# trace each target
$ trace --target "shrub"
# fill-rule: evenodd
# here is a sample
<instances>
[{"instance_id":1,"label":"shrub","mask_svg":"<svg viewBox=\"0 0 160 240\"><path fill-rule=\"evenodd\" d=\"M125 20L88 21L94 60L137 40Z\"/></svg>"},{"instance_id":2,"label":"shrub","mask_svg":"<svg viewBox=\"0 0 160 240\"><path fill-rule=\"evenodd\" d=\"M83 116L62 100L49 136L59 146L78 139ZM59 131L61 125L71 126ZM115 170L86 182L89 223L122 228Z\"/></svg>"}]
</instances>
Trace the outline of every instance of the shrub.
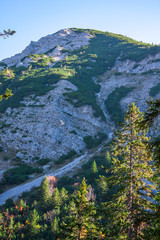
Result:
<instances>
[{"instance_id":1,"label":"shrub","mask_svg":"<svg viewBox=\"0 0 160 240\"><path fill-rule=\"evenodd\" d=\"M120 88L116 88L108 97L105 101L105 105L108 112L110 114L111 120L115 122L117 126L118 122L122 122L124 118L124 113L122 109L121 110L120 102L122 98L126 97L127 94L135 88L129 87L131 88L129 88L122 86Z\"/></svg>"},{"instance_id":2,"label":"shrub","mask_svg":"<svg viewBox=\"0 0 160 240\"><path fill-rule=\"evenodd\" d=\"M45 159L41 159L36 162L41 166L45 165L50 162L50 159L46 158Z\"/></svg>"},{"instance_id":3,"label":"shrub","mask_svg":"<svg viewBox=\"0 0 160 240\"><path fill-rule=\"evenodd\" d=\"M61 156L58 160L55 161L56 164L63 164L66 160L70 159L77 154L74 150L72 150L66 154Z\"/></svg>"},{"instance_id":4,"label":"shrub","mask_svg":"<svg viewBox=\"0 0 160 240\"><path fill-rule=\"evenodd\" d=\"M160 91L160 83L157 84L157 85L151 88L149 93L151 97L155 97L157 93L158 94Z\"/></svg>"},{"instance_id":5,"label":"shrub","mask_svg":"<svg viewBox=\"0 0 160 240\"><path fill-rule=\"evenodd\" d=\"M6 184L19 184L26 181L29 177L30 174L37 173L41 173L43 170L39 168L34 168L28 165L24 164L20 166L15 168L10 169L3 173L4 180Z\"/></svg>"},{"instance_id":6,"label":"shrub","mask_svg":"<svg viewBox=\"0 0 160 240\"><path fill-rule=\"evenodd\" d=\"M83 140L85 144L87 149L90 149L96 147L104 141L107 137L108 136L104 133L99 132L94 138L91 136L85 136L83 139Z\"/></svg>"},{"instance_id":7,"label":"shrub","mask_svg":"<svg viewBox=\"0 0 160 240\"><path fill-rule=\"evenodd\" d=\"M71 130L73 131L70 131L70 133L77 135L77 132L75 130Z\"/></svg>"}]
</instances>

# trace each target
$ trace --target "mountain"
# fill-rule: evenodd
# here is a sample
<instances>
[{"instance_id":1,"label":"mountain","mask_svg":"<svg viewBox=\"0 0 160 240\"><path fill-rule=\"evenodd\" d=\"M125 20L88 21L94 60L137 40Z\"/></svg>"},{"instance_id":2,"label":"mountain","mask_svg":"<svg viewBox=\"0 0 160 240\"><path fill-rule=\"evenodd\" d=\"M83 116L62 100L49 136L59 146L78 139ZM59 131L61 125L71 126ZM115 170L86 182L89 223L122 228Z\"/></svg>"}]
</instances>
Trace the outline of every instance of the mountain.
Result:
<instances>
[{"instance_id":1,"label":"mountain","mask_svg":"<svg viewBox=\"0 0 160 240\"><path fill-rule=\"evenodd\" d=\"M142 111L146 109L146 101L151 97L155 98L160 97L160 46L142 43L120 35L95 30L70 28L62 30L54 34L42 38L37 42L32 42L20 53L10 58L5 59L0 62L0 81L1 83L0 90L2 94L6 88L12 89L14 95L6 101L2 100L0 108L1 115L0 122L1 148L5 153L2 157L4 161L8 152L8 164L12 162L16 158L29 163L35 163L41 159L51 160L53 165L55 160L64 158L78 154L83 154L87 148L91 149L100 144L112 133L118 122L123 120L123 117L129 103L134 102L139 106Z\"/></svg>"}]
</instances>

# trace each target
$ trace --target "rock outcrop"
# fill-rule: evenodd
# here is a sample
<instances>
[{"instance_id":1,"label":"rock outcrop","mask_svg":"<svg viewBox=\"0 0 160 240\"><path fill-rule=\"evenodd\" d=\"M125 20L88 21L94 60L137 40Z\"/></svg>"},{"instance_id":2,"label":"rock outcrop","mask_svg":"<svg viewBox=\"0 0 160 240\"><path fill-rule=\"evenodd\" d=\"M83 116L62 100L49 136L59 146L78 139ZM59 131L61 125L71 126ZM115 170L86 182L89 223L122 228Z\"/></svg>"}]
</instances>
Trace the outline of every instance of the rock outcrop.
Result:
<instances>
[{"instance_id":1,"label":"rock outcrop","mask_svg":"<svg viewBox=\"0 0 160 240\"><path fill-rule=\"evenodd\" d=\"M95 137L100 132L108 134L112 133L115 125L111 120L110 116L105 107L105 101L112 92L117 88L124 87L133 89L127 95L120 100L121 110L126 111L129 103L135 102L137 106L139 106L141 111L146 110L147 105L145 100L149 100L151 89L160 83L160 53L153 55L149 55L142 60L138 62L129 59L122 61L120 56L116 57L115 62L112 67L106 67L104 73L99 76L92 76L93 82L100 85L100 91L95 93L97 105L103 112L106 118L106 122L99 117L95 117L92 104L85 104L75 108L73 102L77 100L75 98L72 103L65 98L64 94L74 91L79 91L78 86L74 85L74 81L70 81L66 79L61 79L54 85L54 89L46 93L42 96L32 95L24 98L21 102L23 106L16 108L8 108L5 113L1 115L0 122L1 126L0 130L1 142L4 149L13 149L17 152L17 156L26 161L33 161L35 157L44 158L56 159L72 150L81 153L86 151L86 147L83 138L89 135ZM85 31L75 32L74 29L65 29L53 34L42 38L37 42L32 42L26 47L22 53L18 54L13 57L3 60L9 67L15 65L17 68L23 66L27 68L34 61L30 55L35 54L45 54L46 57L51 57L56 61L60 61L66 58L69 52L89 46L91 38L95 39L92 33ZM89 61L82 59L86 65L82 66L88 71L92 71L93 63L96 64L98 60L103 62L103 57L97 60L97 56L93 51L93 54L89 52L87 56ZM81 72L81 66L77 64L77 71ZM160 97L160 92L156 92L155 98ZM54 63L49 66L47 65L45 69L52 67ZM69 66L74 63L74 59ZM81 84L85 84L85 80L81 83ZM106 66L106 60L103 64Z\"/></svg>"},{"instance_id":2,"label":"rock outcrop","mask_svg":"<svg viewBox=\"0 0 160 240\"><path fill-rule=\"evenodd\" d=\"M27 56L34 54L46 54L47 56L51 56L57 61L62 60L66 55L61 52L61 50L65 50L72 51L80 48L85 46L89 44L89 40L93 37L91 34L84 32L76 34L73 30L69 29L63 29L65 30L61 30L56 33L43 37L37 42L35 42L31 41L31 42L21 53L17 54L13 57L4 59L3 62L8 65L8 67L15 65L17 65L17 67L22 66L28 66L31 61L31 59Z\"/></svg>"}]
</instances>

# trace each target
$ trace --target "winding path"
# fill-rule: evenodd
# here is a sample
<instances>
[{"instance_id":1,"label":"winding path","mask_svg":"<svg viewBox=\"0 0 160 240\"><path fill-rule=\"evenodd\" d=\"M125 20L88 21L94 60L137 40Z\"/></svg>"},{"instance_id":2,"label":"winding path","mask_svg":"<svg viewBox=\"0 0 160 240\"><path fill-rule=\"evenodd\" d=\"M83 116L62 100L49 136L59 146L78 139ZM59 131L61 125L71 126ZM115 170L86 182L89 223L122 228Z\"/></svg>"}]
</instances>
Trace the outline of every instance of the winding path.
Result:
<instances>
[{"instance_id":1,"label":"winding path","mask_svg":"<svg viewBox=\"0 0 160 240\"><path fill-rule=\"evenodd\" d=\"M33 187L37 187L40 186L41 182L44 177L45 176L52 175L60 177L66 174L68 174L74 171L74 168L80 167L82 163L88 161L91 157L102 149L102 148L106 143L106 142L98 148L94 153L90 154L87 152L81 156L75 159L71 162L60 168L50 173L44 175L27 183L20 185L8 190L0 195L0 205L4 204L5 202L8 198L13 198L15 201L19 195L20 196L23 192L28 191L30 191ZM106 141L108 142L108 141L110 138Z\"/></svg>"}]
</instances>

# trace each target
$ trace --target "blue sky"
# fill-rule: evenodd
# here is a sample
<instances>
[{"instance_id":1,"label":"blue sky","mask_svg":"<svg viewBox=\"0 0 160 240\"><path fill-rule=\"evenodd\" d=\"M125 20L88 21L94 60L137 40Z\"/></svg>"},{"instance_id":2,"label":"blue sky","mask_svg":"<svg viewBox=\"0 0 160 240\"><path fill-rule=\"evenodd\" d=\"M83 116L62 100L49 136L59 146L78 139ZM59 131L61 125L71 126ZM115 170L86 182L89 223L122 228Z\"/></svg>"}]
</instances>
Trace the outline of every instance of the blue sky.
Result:
<instances>
[{"instance_id":1,"label":"blue sky","mask_svg":"<svg viewBox=\"0 0 160 240\"><path fill-rule=\"evenodd\" d=\"M151 43L160 44L160 0L78 0L4 0L0 0L0 7L1 11L0 16L0 32L6 29L11 29L16 30L16 34L13 36L6 39L0 38L0 60L14 55L20 52L32 41L36 41L40 38L58 31L64 28L76 27L79 28L89 28L121 34L140 41Z\"/></svg>"}]
</instances>

